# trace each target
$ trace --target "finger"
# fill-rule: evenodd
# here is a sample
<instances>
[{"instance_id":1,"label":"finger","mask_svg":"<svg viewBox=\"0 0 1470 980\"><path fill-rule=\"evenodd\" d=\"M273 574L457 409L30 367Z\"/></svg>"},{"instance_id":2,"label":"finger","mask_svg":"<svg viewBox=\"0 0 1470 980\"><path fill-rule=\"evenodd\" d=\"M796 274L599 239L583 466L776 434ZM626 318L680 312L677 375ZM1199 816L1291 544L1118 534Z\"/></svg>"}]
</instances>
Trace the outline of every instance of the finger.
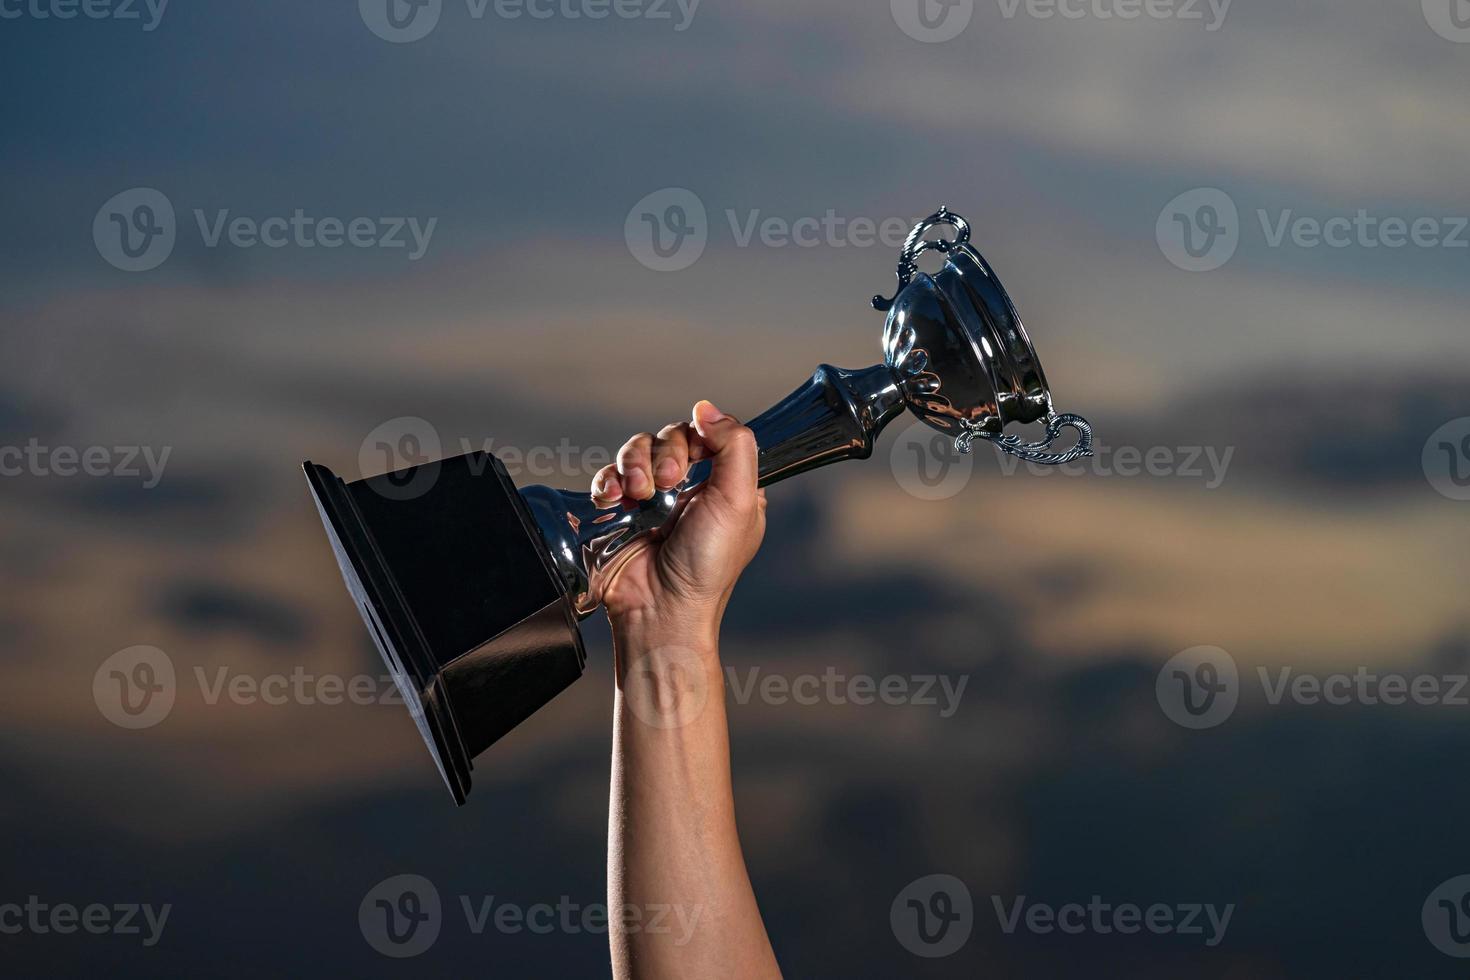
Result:
<instances>
[{"instance_id":1,"label":"finger","mask_svg":"<svg viewBox=\"0 0 1470 980\"><path fill-rule=\"evenodd\" d=\"M651 498L654 492L654 484L651 466L651 452L655 436L645 432L634 436L623 445L617 456L617 470L623 486L625 497L634 500L643 500Z\"/></svg>"},{"instance_id":2,"label":"finger","mask_svg":"<svg viewBox=\"0 0 1470 980\"><path fill-rule=\"evenodd\" d=\"M652 457L652 471L656 487L661 490L668 489L678 485L685 477L689 464L689 445L690 423L673 423L660 430L654 442Z\"/></svg>"},{"instance_id":3,"label":"finger","mask_svg":"<svg viewBox=\"0 0 1470 980\"><path fill-rule=\"evenodd\" d=\"M733 503L741 505L753 505L756 499L758 477L757 444L752 431L721 411L709 401L699 401L693 409L694 427L713 463L708 485L717 488Z\"/></svg>"},{"instance_id":4,"label":"finger","mask_svg":"<svg viewBox=\"0 0 1470 980\"><path fill-rule=\"evenodd\" d=\"M606 464L593 477L591 488L591 493L594 505L601 509L606 509L621 500L623 495L623 487L617 473L616 464Z\"/></svg>"}]
</instances>

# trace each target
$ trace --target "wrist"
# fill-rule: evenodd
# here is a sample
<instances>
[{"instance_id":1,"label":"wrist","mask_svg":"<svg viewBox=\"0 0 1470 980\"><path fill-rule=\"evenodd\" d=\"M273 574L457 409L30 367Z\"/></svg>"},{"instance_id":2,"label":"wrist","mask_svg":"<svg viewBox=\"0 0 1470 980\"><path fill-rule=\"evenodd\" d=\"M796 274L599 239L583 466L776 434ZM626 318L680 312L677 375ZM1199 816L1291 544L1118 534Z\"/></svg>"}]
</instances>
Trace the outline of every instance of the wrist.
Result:
<instances>
[{"instance_id":1,"label":"wrist","mask_svg":"<svg viewBox=\"0 0 1470 980\"><path fill-rule=\"evenodd\" d=\"M615 646L619 661L626 662L631 658L663 651L677 651L681 659L690 657L714 663L718 663L718 643L723 607L723 603L717 608L654 608L623 611L609 616Z\"/></svg>"}]
</instances>

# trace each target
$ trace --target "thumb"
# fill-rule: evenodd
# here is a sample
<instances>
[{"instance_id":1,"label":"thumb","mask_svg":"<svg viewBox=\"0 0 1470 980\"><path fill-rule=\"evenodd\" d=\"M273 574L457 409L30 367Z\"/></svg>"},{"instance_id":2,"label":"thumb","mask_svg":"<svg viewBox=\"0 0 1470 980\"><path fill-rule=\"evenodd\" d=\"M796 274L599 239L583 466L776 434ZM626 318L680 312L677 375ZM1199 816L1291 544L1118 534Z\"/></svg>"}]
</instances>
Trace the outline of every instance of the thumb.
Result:
<instances>
[{"instance_id":1,"label":"thumb","mask_svg":"<svg viewBox=\"0 0 1470 980\"><path fill-rule=\"evenodd\" d=\"M758 449L753 432L734 418L725 414L707 400L701 400L693 408L693 424L712 462L712 470L708 483L716 488L733 503L753 503L756 496L758 477Z\"/></svg>"}]
</instances>

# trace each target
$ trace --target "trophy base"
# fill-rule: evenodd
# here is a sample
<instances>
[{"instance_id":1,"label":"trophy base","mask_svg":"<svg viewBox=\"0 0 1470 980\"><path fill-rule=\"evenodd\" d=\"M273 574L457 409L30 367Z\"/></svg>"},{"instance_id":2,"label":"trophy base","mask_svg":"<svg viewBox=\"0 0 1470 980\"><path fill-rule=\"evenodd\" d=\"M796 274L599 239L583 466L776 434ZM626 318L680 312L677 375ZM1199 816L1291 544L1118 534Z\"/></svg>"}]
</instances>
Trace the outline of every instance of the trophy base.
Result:
<instances>
[{"instance_id":1,"label":"trophy base","mask_svg":"<svg viewBox=\"0 0 1470 980\"><path fill-rule=\"evenodd\" d=\"M586 659L574 612L529 512L501 463L489 453L478 452L347 484L325 467L306 461L304 471L347 586L456 803L463 804L471 787L471 760L581 677Z\"/></svg>"}]
</instances>

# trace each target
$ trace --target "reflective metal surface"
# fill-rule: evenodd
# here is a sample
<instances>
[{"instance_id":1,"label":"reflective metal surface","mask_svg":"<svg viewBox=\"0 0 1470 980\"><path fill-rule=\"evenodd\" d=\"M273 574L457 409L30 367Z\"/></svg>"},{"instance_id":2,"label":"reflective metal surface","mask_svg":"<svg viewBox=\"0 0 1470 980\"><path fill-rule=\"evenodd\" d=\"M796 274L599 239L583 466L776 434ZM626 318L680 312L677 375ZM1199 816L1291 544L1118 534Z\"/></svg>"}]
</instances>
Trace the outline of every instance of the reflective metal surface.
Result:
<instances>
[{"instance_id":1,"label":"reflective metal surface","mask_svg":"<svg viewBox=\"0 0 1470 980\"><path fill-rule=\"evenodd\" d=\"M999 449L1035 463L1058 464L1091 454L1091 426L1079 416L1056 414L1042 367L1012 303L990 266L969 243L970 225L943 207L915 227L902 248L897 271L899 290L893 300L874 297L873 306L888 313L883 333L884 363L854 372L823 364L803 386L749 424L760 448L760 482L762 486L832 462L871 455L878 433L906 407L930 426L955 438L957 450L968 453L973 438L989 439ZM651 533L671 519L709 474L709 462L696 463L682 484L639 504L597 510L587 493L536 486L521 490L578 615L584 618L598 607L607 583ZM1033 444L1003 432L1007 425L1046 422L1046 438ZM932 249L947 256L944 269L932 276L918 271L917 256ZM1077 445L1061 453L1047 451L1066 426L1078 433ZM954 239L926 239L927 232L942 225L954 229Z\"/></svg>"},{"instance_id":2,"label":"reflective metal surface","mask_svg":"<svg viewBox=\"0 0 1470 980\"><path fill-rule=\"evenodd\" d=\"M839 460L870 457L878 432L902 411L906 398L885 364L854 372L823 364L805 384L749 424L759 445L759 484L763 486ZM603 589L645 536L671 519L710 473L709 461L695 463L683 483L636 505L597 510L588 493L533 486L520 491L539 527L578 615L585 618L599 606Z\"/></svg>"}]
</instances>

